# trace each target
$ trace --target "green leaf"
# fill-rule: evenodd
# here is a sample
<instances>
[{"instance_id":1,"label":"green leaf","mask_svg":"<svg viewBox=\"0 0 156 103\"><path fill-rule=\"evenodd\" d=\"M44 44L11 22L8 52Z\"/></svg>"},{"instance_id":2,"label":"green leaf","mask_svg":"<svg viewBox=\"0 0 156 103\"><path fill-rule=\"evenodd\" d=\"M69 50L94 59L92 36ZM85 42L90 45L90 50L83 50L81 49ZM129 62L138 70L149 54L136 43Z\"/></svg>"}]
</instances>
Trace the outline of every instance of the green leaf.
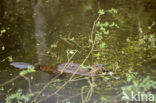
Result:
<instances>
[{"instance_id":1,"label":"green leaf","mask_svg":"<svg viewBox=\"0 0 156 103\"><path fill-rule=\"evenodd\" d=\"M69 39L72 41L74 41L76 39L73 37Z\"/></svg>"},{"instance_id":2,"label":"green leaf","mask_svg":"<svg viewBox=\"0 0 156 103\"><path fill-rule=\"evenodd\" d=\"M58 47L56 46L58 45L53 44L49 47L54 48Z\"/></svg>"},{"instance_id":3,"label":"green leaf","mask_svg":"<svg viewBox=\"0 0 156 103\"><path fill-rule=\"evenodd\" d=\"M113 13L116 14L118 13L117 9L112 8L112 9L108 11L113 14Z\"/></svg>"},{"instance_id":4,"label":"green leaf","mask_svg":"<svg viewBox=\"0 0 156 103\"><path fill-rule=\"evenodd\" d=\"M105 31L102 32L107 35L109 34L109 30Z\"/></svg>"},{"instance_id":5,"label":"green leaf","mask_svg":"<svg viewBox=\"0 0 156 103\"><path fill-rule=\"evenodd\" d=\"M153 20L152 25L153 26L156 24Z\"/></svg>"},{"instance_id":6,"label":"green leaf","mask_svg":"<svg viewBox=\"0 0 156 103\"><path fill-rule=\"evenodd\" d=\"M2 49L3 52L5 50L5 46L2 46L1 50Z\"/></svg>"},{"instance_id":7,"label":"green leaf","mask_svg":"<svg viewBox=\"0 0 156 103\"><path fill-rule=\"evenodd\" d=\"M9 58L8 56L8 61L11 62L13 62L13 58L10 56Z\"/></svg>"},{"instance_id":8,"label":"green leaf","mask_svg":"<svg viewBox=\"0 0 156 103\"><path fill-rule=\"evenodd\" d=\"M97 12L101 15L105 14L103 9L101 9Z\"/></svg>"},{"instance_id":9,"label":"green leaf","mask_svg":"<svg viewBox=\"0 0 156 103\"><path fill-rule=\"evenodd\" d=\"M108 27L109 23L110 22L105 22L104 25L104 27Z\"/></svg>"},{"instance_id":10,"label":"green leaf","mask_svg":"<svg viewBox=\"0 0 156 103\"><path fill-rule=\"evenodd\" d=\"M34 67L30 67L32 68L29 68L26 70L21 71L19 74L21 76L23 76L29 73L34 72L36 71Z\"/></svg>"},{"instance_id":11,"label":"green leaf","mask_svg":"<svg viewBox=\"0 0 156 103\"><path fill-rule=\"evenodd\" d=\"M104 42L100 44L100 48L102 48L102 49L106 47L106 43Z\"/></svg>"},{"instance_id":12,"label":"green leaf","mask_svg":"<svg viewBox=\"0 0 156 103\"><path fill-rule=\"evenodd\" d=\"M100 99L101 101L105 101L108 100L104 97L101 97Z\"/></svg>"},{"instance_id":13,"label":"green leaf","mask_svg":"<svg viewBox=\"0 0 156 103\"><path fill-rule=\"evenodd\" d=\"M99 20L96 24L96 25L98 28L101 24Z\"/></svg>"},{"instance_id":14,"label":"green leaf","mask_svg":"<svg viewBox=\"0 0 156 103\"><path fill-rule=\"evenodd\" d=\"M2 34L6 32L6 30L4 29L2 30L1 31Z\"/></svg>"}]
</instances>

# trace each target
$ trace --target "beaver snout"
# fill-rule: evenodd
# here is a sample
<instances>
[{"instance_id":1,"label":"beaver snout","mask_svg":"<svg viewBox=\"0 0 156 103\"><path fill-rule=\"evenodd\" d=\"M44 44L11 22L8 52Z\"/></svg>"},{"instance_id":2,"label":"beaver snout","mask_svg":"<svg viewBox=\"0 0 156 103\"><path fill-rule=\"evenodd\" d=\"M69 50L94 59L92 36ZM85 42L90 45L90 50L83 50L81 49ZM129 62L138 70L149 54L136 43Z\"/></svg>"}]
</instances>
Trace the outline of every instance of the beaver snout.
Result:
<instances>
[{"instance_id":1,"label":"beaver snout","mask_svg":"<svg viewBox=\"0 0 156 103\"><path fill-rule=\"evenodd\" d=\"M92 66L94 68L96 68L102 70L102 72L108 72L110 71L106 70L106 68L104 64L97 64Z\"/></svg>"}]
</instances>

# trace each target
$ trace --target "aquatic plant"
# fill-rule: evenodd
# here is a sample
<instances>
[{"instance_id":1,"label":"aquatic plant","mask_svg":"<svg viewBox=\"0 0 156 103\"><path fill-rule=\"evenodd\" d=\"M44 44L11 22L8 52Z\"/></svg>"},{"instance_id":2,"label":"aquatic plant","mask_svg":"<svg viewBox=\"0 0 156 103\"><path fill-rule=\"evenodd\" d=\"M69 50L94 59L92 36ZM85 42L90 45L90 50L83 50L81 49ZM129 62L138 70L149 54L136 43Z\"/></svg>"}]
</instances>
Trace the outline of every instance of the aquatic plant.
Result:
<instances>
[{"instance_id":1,"label":"aquatic plant","mask_svg":"<svg viewBox=\"0 0 156 103\"><path fill-rule=\"evenodd\" d=\"M31 97L35 96L34 95L33 93L29 93L24 95L22 92L22 89L18 89L17 92L7 96L5 100L5 103L11 103L15 102L20 103L28 103L30 101Z\"/></svg>"},{"instance_id":2,"label":"aquatic plant","mask_svg":"<svg viewBox=\"0 0 156 103\"><path fill-rule=\"evenodd\" d=\"M136 38L132 37L127 37L126 42L123 47L118 47L118 43L115 36L112 36L114 30L118 30L119 28L120 27L117 20L109 20L105 19L105 16L109 15L109 17L114 16L112 17L116 16L116 19L119 12L115 9L113 8L109 10L99 10L97 19L94 21L92 29L90 36L84 37L79 36L78 38L73 37L67 38L61 37L64 41L70 45L74 45L74 49L70 48L65 50L66 52L68 62L71 61L72 57L78 52L83 56L84 61L80 60L81 64L82 65L83 65L89 61L95 64L98 63L102 63L106 65L109 64L107 67L108 69L110 68L115 71L114 72L110 72L111 76L107 77L104 75L100 76L103 78L100 82L102 84L102 88L97 87L97 88L93 85L95 81L91 82L88 87L82 87L81 90L82 90L80 94L82 97L82 102L86 103L90 101L92 94L94 91L94 89L101 89L105 88L106 82L103 81L106 81L111 84L108 88L113 86L111 85L115 84L120 85L119 81L120 77L116 76L117 77L113 76L116 80L111 82L112 74L116 73L118 70L121 73L126 74L128 70L134 69L135 64L136 65L142 65L142 61L148 56L144 54L147 51L149 51L153 57L154 52L155 48L155 37L154 33L150 33L146 34L144 28L139 28L140 34ZM22 90L17 91L16 93L12 94L7 97L6 101L9 102L14 99L16 99L20 101L29 101L31 97L35 96L34 100L31 101L44 101L44 99L48 98L56 94L72 81L76 81L73 74L69 80L67 80L62 86L54 85L58 87L57 88L56 92L42 99L39 98L42 93L48 86L54 82L59 82L55 80L59 77L57 76L49 82L41 89L37 95L33 95L32 96L30 87L31 87L30 82L31 78L30 80L26 75L27 74L36 71L33 69L29 69L20 72L18 77L24 77L27 81L28 79L29 86L29 90L31 95L26 94L25 96L22 91ZM137 81L134 75L127 75L127 81L138 85L141 81ZM46 53L52 55L50 56L56 57L57 53L53 53L53 49L57 47L57 45L56 44L52 44L49 49ZM100 98L101 102L105 101L108 99L107 98L103 96ZM12 62L13 60L12 56L10 56L7 58L9 62ZM152 23L152 26L148 26L149 31L150 30L154 27L155 23ZM87 96L84 96L84 89L89 90L89 92L87 92ZM148 87L146 83L146 89L153 87L154 83L149 86ZM7 84L13 82L13 80L18 79L16 78L12 79L10 80L12 81L7 82ZM130 88L130 86L122 90L125 91L129 88L132 89L132 85ZM5 46L2 46L2 51L6 50ZM70 102L70 99L66 99L65 102ZM114 46L112 42L116 43L116 47ZM125 67L120 65L122 65L125 64ZM144 85L144 82L140 84ZM150 79L146 79L145 81L146 81ZM17 98L21 98L22 99L17 99ZM77 47L76 49L75 51L75 47ZM88 58L92 58L90 59L88 60ZM120 22L124 22L124 19L123 21ZM4 30L3 32L0 33L4 33ZM88 41L87 43L85 42ZM92 80L94 79L93 77Z\"/></svg>"},{"instance_id":3,"label":"aquatic plant","mask_svg":"<svg viewBox=\"0 0 156 103\"><path fill-rule=\"evenodd\" d=\"M6 96L5 103L13 103L11 102L15 101L19 103L28 103L26 102L30 101L31 97L35 96L34 95L34 93L32 93L31 88L31 83L30 83L32 79L32 78L27 77L26 74L30 73L35 72L35 71L34 67L30 67L32 68L28 68L27 70L21 70L23 71L19 72L19 75L0 85L0 86L4 92L4 90L3 87L8 84L10 83L14 83L13 82L21 77L22 77L26 80L28 81L29 93L25 94L22 92L22 89L18 89L16 93L12 93L12 94Z\"/></svg>"},{"instance_id":4,"label":"aquatic plant","mask_svg":"<svg viewBox=\"0 0 156 103\"><path fill-rule=\"evenodd\" d=\"M136 74L132 73L127 73L126 75L127 81L129 85L121 87L122 93L123 93L122 100L126 101L126 103L129 103L131 101L140 101L145 102L149 100L150 96L153 96L151 99L152 102L153 100L153 98L154 96L155 98L156 94L152 94L152 90L151 92L152 89L156 89L156 81L152 80L151 79L148 75L147 77L142 79L138 79Z\"/></svg>"},{"instance_id":5,"label":"aquatic plant","mask_svg":"<svg viewBox=\"0 0 156 103\"><path fill-rule=\"evenodd\" d=\"M6 34L6 29L2 29L1 31L0 29L0 38L5 32Z\"/></svg>"}]
</instances>

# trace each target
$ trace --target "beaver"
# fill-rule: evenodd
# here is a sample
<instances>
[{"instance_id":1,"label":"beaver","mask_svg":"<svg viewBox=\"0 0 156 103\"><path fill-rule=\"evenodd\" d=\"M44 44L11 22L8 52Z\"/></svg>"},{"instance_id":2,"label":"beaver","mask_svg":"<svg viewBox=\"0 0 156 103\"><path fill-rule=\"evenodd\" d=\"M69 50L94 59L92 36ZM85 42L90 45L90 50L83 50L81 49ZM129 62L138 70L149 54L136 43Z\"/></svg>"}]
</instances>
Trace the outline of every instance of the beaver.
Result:
<instances>
[{"instance_id":1,"label":"beaver","mask_svg":"<svg viewBox=\"0 0 156 103\"><path fill-rule=\"evenodd\" d=\"M93 65L89 67L83 67L79 64L73 63L66 63L60 64L53 66L55 65L41 65L37 64L33 65L27 63L21 62L14 62L9 65L11 65L15 67L20 69L24 69L32 67L36 67L34 68L37 69L48 72L57 73L64 73L73 74L85 76L96 76L102 74L102 72L107 72L104 65L103 64L99 64Z\"/></svg>"}]
</instances>

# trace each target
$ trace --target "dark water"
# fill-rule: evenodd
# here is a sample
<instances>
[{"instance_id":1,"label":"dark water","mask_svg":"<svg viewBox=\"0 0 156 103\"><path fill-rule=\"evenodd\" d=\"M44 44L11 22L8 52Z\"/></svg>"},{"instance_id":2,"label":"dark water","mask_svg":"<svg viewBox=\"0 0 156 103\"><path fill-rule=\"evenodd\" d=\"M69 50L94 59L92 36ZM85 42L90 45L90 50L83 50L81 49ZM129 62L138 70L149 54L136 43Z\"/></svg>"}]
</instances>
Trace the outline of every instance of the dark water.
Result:
<instances>
[{"instance_id":1,"label":"dark water","mask_svg":"<svg viewBox=\"0 0 156 103\"><path fill-rule=\"evenodd\" d=\"M120 29L116 30L112 30L110 38L111 40L107 41L109 46L110 52L113 56L114 60L110 60L109 65L113 65L114 61L118 61L124 69L129 66L142 64L143 65L135 68L139 70L141 75L149 75L155 80L156 67L155 63L156 57L155 49L142 54L140 53L141 57L138 56L138 53L131 51L131 47L127 47L126 41L128 37L133 38L139 33L140 26L143 29L150 25L155 20L156 14L156 2L153 0L126 0L128 1L120 0L90 0L86 1L82 0L14 0L10 1L2 0L0 2L0 29L6 29L6 33L3 34L0 38L0 46L5 46L5 50L0 52L0 84L18 75L19 71L20 70L16 69L9 65L10 63L6 57L12 56L14 62L24 62L32 64L36 63L54 65L64 63L68 60L66 51L78 49L79 53L74 56L73 61L77 63L81 63L85 56L87 52L81 48L85 43L86 38L90 35L93 23L97 17L98 9L102 9L107 10L113 8L119 9L119 15L114 19L107 15L104 18L105 21L118 21L120 25ZM120 83L118 80L112 79L108 81L104 81L99 78L95 81L100 81L104 83L96 83L98 84L95 90L89 103L105 103L100 100L101 96L108 97L111 99L106 102L109 103L122 103L121 99L116 97L121 91L120 88L121 85L125 85L124 78L121 74L120 76L121 80ZM65 86L65 89L60 90L58 94L42 102L45 103L56 103L58 100L58 103L66 103L65 99L69 99L72 103L81 103L81 87L89 84L87 79L74 82L72 82ZM39 91L49 81L56 76L55 74L38 71L27 76L33 76L32 85L32 91ZM0 92L1 96L1 101L3 103L5 98L6 94L10 94L15 92L19 88L23 89L24 93L28 93L28 83L24 78L20 78L15 81L14 85L9 84L5 86L5 90ZM43 93L44 95L49 95L55 92L62 85L70 78L65 76L61 76L57 79L65 81L56 82L50 85ZM73 36L76 40L77 44L63 40L65 38L72 38ZM116 52L122 50L128 51L132 55L126 55L121 52ZM152 29L150 33L156 33L155 29ZM51 46L56 45L58 46L55 48L50 48ZM90 60L86 63L89 64ZM10 91L9 88L13 88ZM132 46L136 44L132 44ZM143 58L145 59L138 59Z\"/></svg>"}]
</instances>

